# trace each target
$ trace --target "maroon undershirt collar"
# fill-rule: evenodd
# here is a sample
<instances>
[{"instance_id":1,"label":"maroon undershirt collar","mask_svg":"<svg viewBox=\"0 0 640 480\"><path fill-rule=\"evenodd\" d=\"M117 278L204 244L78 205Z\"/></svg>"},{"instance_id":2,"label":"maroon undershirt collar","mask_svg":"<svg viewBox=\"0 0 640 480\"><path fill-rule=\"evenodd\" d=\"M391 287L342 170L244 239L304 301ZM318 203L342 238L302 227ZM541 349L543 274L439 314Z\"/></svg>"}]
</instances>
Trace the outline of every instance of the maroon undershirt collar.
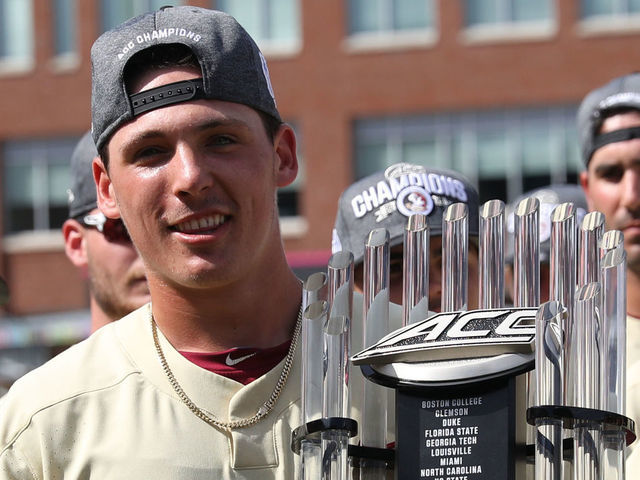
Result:
<instances>
[{"instance_id":1,"label":"maroon undershirt collar","mask_svg":"<svg viewBox=\"0 0 640 480\"><path fill-rule=\"evenodd\" d=\"M180 351L183 356L193 363L204 369L246 385L268 372L281 362L287 354L290 346L291 339L279 345L264 349L249 347L238 347L218 352L207 353Z\"/></svg>"}]
</instances>

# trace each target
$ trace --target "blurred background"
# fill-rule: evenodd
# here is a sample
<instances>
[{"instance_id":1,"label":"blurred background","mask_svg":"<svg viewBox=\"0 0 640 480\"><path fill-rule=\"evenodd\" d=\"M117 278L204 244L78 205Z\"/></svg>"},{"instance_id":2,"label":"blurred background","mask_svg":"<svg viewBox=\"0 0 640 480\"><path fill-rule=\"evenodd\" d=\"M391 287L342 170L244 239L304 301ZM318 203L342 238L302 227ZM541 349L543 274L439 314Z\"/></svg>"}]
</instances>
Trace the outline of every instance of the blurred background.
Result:
<instances>
[{"instance_id":1,"label":"blurred background","mask_svg":"<svg viewBox=\"0 0 640 480\"><path fill-rule=\"evenodd\" d=\"M10 296L0 309L0 393L22 374L89 334L88 293L86 283L64 254L61 226L67 215L70 155L76 142L90 126L90 45L104 31L134 15L166 5L186 4L221 9L233 14L255 38L267 58L280 113L296 130L302 169L297 182L279 193L282 229L289 261L303 279L314 270L323 269L330 254L331 233L339 194L352 182L399 160L454 169L466 175L479 190L482 201L495 198L509 202L525 191L551 183L575 183L581 167L575 130L575 113L579 103L588 90L640 67L640 0L184 0L0 0L0 275L5 278Z\"/></svg>"}]
</instances>

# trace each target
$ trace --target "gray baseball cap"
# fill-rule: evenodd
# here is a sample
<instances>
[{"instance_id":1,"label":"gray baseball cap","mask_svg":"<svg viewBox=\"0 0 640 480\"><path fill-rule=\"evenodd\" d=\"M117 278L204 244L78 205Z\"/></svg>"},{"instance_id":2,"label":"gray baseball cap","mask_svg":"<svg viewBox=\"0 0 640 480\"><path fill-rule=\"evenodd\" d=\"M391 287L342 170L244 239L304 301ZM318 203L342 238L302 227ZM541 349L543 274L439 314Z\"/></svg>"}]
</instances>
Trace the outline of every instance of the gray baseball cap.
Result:
<instances>
[{"instance_id":1,"label":"gray baseball cap","mask_svg":"<svg viewBox=\"0 0 640 480\"><path fill-rule=\"evenodd\" d=\"M339 198L337 214L333 231L332 246L332 253L344 250L353 252L355 264L362 262L364 257L364 244L370 231L377 228L386 228L390 233L390 247L402 244L408 219L413 214L422 214L426 216L431 236L442 235L442 217L447 207L454 203L467 203L469 214L469 235L478 237L479 221L479 200L477 192L467 179L457 172L406 163L397 163L380 172L368 176L350 185Z\"/></svg>"},{"instance_id":2,"label":"gray baseball cap","mask_svg":"<svg viewBox=\"0 0 640 480\"><path fill-rule=\"evenodd\" d=\"M74 218L89 212L97 207L96 194L96 188L92 171L92 161L98 154L90 131L85 133L77 144L72 154L70 163L71 183L71 187L67 190L69 211L69 218Z\"/></svg>"},{"instance_id":3,"label":"gray baseball cap","mask_svg":"<svg viewBox=\"0 0 640 480\"><path fill-rule=\"evenodd\" d=\"M576 226L580 225L588 210L587 204L584 192L580 186L571 184L554 184L530 191L520 196L506 207L506 224L505 261L508 265L513 263L514 249L514 212L520 202L529 197L537 198L539 202L539 223L540 261L548 264L550 256L551 214L558 205L565 203L573 203L576 213Z\"/></svg>"},{"instance_id":4,"label":"gray baseball cap","mask_svg":"<svg viewBox=\"0 0 640 480\"><path fill-rule=\"evenodd\" d=\"M246 105L280 120L269 76L266 60L253 40L234 18L222 12L189 6L164 7L155 12L150 12L131 19L102 35L96 40L91 49L92 71L92 130L95 143L99 151L116 130L134 117L147 111L176 103L202 98L222 100ZM133 95L126 88L124 76L125 68L132 58L139 53L153 47L178 43L187 46L198 60L202 73L202 80L179 82L155 88Z\"/></svg>"},{"instance_id":5,"label":"gray baseball cap","mask_svg":"<svg viewBox=\"0 0 640 480\"><path fill-rule=\"evenodd\" d=\"M577 126L580 139L581 152L585 165L588 164L594 152L599 148L609 143L628 140L635 138L640 138L640 127L628 128L604 134L598 134L604 120L613 112L623 109L635 109L640 110L640 73L632 73L615 79L589 93L582 102L577 112Z\"/></svg>"}]
</instances>

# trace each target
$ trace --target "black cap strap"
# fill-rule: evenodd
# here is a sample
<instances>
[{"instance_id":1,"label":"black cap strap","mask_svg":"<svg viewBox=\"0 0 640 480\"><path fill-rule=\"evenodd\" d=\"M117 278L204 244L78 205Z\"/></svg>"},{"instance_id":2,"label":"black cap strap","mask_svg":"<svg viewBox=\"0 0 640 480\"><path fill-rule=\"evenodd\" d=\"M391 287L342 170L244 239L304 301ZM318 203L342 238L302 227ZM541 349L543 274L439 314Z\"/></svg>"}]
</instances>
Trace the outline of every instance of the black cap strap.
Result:
<instances>
[{"instance_id":1,"label":"black cap strap","mask_svg":"<svg viewBox=\"0 0 640 480\"><path fill-rule=\"evenodd\" d=\"M588 156L589 160L596 150L607 144L640 138L640 126L617 130L601 134L594 137L593 145Z\"/></svg>"},{"instance_id":2,"label":"black cap strap","mask_svg":"<svg viewBox=\"0 0 640 480\"><path fill-rule=\"evenodd\" d=\"M158 108L177 103L204 98L204 90L202 78L176 82L140 92L129 96L130 101L134 117L148 111Z\"/></svg>"}]
</instances>

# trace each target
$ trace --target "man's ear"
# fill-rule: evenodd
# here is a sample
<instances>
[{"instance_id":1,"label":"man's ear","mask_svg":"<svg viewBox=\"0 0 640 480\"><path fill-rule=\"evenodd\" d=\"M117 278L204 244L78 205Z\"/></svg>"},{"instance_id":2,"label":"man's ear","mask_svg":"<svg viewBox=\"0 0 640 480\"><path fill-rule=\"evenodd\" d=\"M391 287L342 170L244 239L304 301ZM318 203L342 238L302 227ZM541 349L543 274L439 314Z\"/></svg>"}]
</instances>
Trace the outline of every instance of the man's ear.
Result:
<instances>
[{"instance_id":1,"label":"man's ear","mask_svg":"<svg viewBox=\"0 0 640 480\"><path fill-rule=\"evenodd\" d=\"M65 246L65 252L70 261L77 267L83 270L86 277L86 270L88 263L86 246L84 236L84 228L79 222L74 219L67 219L62 226L62 230Z\"/></svg>"},{"instance_id":2,"label":"man's ear","mask_svg":"<svg viewBox=\"0 0 640 480\"><path fill-rule=\"evenodd\" d=\"M92 166L94 180L96 185L97 201L98 208L109 218L119 218L120 214L119 210L108 172L103 163L101 158L98 156L93 159Z\"/></svg>"},{"instance_id":3,"label":"man's ear","mask_svg":"<svg viewBox=\"0 0 640 480\"><path fill-rule=\"evenodd\" d=\"M584 192L586 199L589 211L594 211L595 209L590 196L588 172L583 170L579 175L579 180Z\"/></svg>"},{"instance_id":4,"label":"man's ear","mask_svg":"<svg viewBox=\"0 0 640 480\"><path fill-rule=\"evenodd\" d=\"M288 125L282 123L274 139L274 147L278 163L276 166L277 169L276 174L278 187L283 187L292 183L297 176L298 170L298 163L296 149L296 139L292 128Z\"/></svg>"}]
</instances>

